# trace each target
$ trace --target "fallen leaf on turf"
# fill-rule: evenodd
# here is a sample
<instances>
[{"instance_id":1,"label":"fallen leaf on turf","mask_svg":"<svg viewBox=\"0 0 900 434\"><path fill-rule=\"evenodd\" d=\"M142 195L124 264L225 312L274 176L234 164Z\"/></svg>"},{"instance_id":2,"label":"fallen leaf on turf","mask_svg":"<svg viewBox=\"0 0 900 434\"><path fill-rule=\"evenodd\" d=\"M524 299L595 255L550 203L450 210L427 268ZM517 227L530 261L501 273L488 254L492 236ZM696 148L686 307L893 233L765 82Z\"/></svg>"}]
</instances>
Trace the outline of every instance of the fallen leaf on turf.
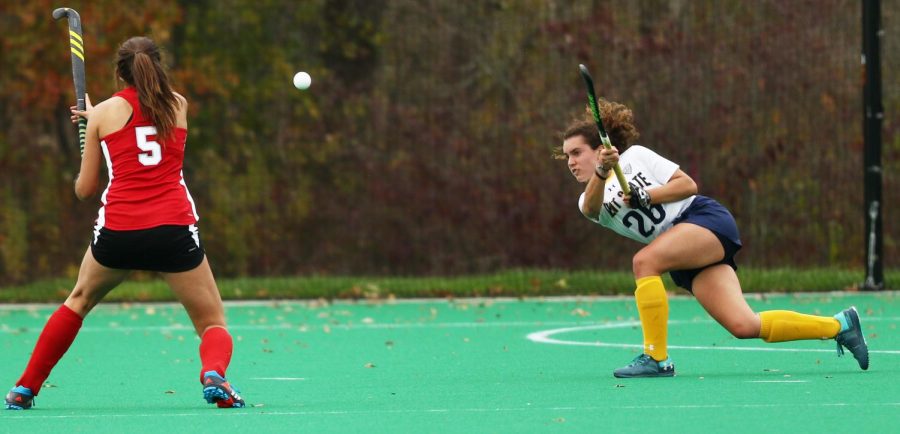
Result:
<instances>
[{"instance_id":1,"label":"fallen leaf on turf","mask_svg":"<svg viewBox=\"0 0 900 434\"><path fill-rule=\"evenodd\" d=\"M554 419L554 422L562 423L565 422L565 418L559 417L561 418L558 418Z\"/></svg>"},{"instance_id":2,"label":"fallen leaf on turf","mask_svg":"<svg viewBox=\"0 0 900 434\"><path fill-rule=\"evenodd\" d=\"M366 368L373 368L377 366L372 363L367 363L363 366Z\"/></svg>"},{"instance_id":3,"label":"fallen leaf on turf","mask_svg":"<svg viewBox=\"0 0 900 434\"><path fill-rule=\"evenodd\" d=\"M173 394L177 393L173 390L168 390L163 393L167 394Z\"/></svg>"},{"instance_id":4,"label":"fallen leaf on turf","mask_svg":"<svg viewBox=\"0 0 900 434\"><path fill-rule=\"evenodd\" d=\"M577 308L572 311L571 312L572 315L576 315L582 317L586 317L591 315L591 313L585 310L580 308Z\"/></svg>"}]
</instances>

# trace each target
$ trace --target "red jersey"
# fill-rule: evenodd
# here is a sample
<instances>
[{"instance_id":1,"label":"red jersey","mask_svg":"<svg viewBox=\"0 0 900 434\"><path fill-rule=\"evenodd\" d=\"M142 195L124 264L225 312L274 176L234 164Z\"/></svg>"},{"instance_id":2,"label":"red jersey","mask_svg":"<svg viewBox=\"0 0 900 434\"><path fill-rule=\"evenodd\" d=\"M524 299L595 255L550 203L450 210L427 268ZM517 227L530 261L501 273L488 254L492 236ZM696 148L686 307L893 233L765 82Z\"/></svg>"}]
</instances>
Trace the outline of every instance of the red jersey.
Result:
<instances>
[{"instance_id":1,"label":"red jersey","mask_svg":"<svg viewBox=\"0 0 900 434\"><path fill-rule=\"evenodd\" d=\"M131 86L113 95L123 98L131 105L133 112L131 119L123 128L101 138L101 146L108 170L109 183L101 198L102 206L99 211L96 230L103 227L113 230L141 230L163 225L193 225L199 220L194 203L184 181L182 171L187 130L183 128L176 128L169 139L161 143L157 141L156 127L142 114L136 89Z\"/></svg>"}]
</instances>

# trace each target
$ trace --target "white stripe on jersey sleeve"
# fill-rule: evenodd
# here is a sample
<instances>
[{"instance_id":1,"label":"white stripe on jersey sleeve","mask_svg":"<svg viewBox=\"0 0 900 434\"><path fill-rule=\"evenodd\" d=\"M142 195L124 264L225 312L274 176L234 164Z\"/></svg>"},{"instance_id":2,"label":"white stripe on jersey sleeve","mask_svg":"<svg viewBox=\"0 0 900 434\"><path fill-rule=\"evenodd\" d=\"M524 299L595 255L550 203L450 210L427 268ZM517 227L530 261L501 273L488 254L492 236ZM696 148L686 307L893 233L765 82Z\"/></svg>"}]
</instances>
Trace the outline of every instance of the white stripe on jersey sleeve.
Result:
<instances>
[{"instance_id":1,"label":"white stripe on jersey sleeve","mask_svg":"<svg viewBox=\"0 0 900 434\"><path fill-rule=\"evenodd\" d=\"M114 170L106 141L101 141L101 146L108 170L108 183L106 188L103 192L100 199L102 204L98 212L98 216L94 231L94 243L96 243L98 239L100 229L104 227L105 223L105 207L107 203L107 195L112 185L114 177Z\"/></svg>"}]
</instances>

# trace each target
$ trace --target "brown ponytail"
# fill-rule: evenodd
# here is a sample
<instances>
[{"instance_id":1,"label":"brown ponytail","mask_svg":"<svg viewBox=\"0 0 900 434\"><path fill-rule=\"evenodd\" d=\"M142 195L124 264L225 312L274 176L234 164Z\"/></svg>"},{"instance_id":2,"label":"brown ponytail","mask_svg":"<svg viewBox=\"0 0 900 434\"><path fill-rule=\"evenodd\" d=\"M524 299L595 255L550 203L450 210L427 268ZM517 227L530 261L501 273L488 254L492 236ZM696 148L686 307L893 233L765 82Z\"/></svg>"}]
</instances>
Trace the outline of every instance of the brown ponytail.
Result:
<instances>
[{"instance_id":1,"label":"brown ponytail","mask_svg":"<svg viewBox=\"0 0 900 434\"><path fill-rule=\"evenodd\" d=\"M144 37L132 37L123 43L119 49L116 62L116 72L125 82L137 89L141 110L157 129L157 136L160 141L170 138L175 129L177 108L179 103L170 86L167 74L161 63L160 50L151 39Z\"/></svg>"}]
</instances>

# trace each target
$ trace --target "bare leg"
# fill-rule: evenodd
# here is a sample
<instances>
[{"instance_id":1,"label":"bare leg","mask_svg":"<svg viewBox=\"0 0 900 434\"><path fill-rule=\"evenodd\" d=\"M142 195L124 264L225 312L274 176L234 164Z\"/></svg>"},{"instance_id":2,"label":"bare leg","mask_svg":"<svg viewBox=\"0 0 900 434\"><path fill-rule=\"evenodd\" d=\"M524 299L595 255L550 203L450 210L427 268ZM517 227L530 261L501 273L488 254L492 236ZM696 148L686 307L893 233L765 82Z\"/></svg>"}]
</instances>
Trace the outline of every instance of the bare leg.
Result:
<instances>
[{"instance_id":1,"label":"bare leg","mask_svg":"<svg viewBox=\"0 0 900 434\"><path fill-rule=\"evenodd\" d=\"M834 338L841 330L841 323L835 317L810 315L786 310L769 310L755 314L744 298L736 274L731 267L723 264L705 269L694 280L693 288L695 296L708 313L736 337L741 339L760 338L768 342L781 342L794 340Z\"/></svg>"},{"instance_id":2,"label":"bare leg","mask_svg":"<svg viewBox=\"0 0 900 434\"><path fill-rule=\"evenodd\" d=\"M707 229L693 224L681 223L662 234L636 254L633 260L633 268L636 280L635 299L642 326L644 354L648 355L653 361L664 362L668 358L667 347L667 326L669 311L666 291L660 276L663 272L674 269L687 269L701 267L721 260L724 255L724 250L716 236ZM651 367L649 374L644 371L646 359L637 366L630 365L613 373L618 377L643 376L671 375L675 371L669 371L664 367Z\"/></svg>"},{"instance_id":3,"label":"bare leg","mask_svg":"<svg viewBox=\"0 0 900 434\"><path fill-rule=\"evenodd\" d=\"M30 389L34 395L38 394L42 385L58 362L67 351L76 337L82 325L82 320L101 299L127 276L128 271L112 269L100 265L93 257L89 247L84 256L76 285L63 305L49 318L40 335L25 370L16 385ZM19 404L16 408L29 408L32 404L29 399Z\"/></svg>"},{"instance_id":4,"label":"bare leg","mask_svg":"<svg viewBox=\"0 0 900 434\"><path fill-rule=\"evenodd\" d=\"M98 263L94 258L89 247L83 258L76 284L72 291L64 303L69 308L83 318L114 288L120 284L129 274L131 270L123 270L108 268Z\"/></svg>"},{"instance_id":5,"label":"bare leg","mask_svg":"<svg viewBox=\"0 0 900 434\"><path fill-rule=\"evenodd\" d=\"M226 327L223 304L214 278L207 260L205 257L202 263L192 270L178 273L160 273L171 288L178 299L185 308L194 326L198 336L202 336L210 327Z\"/></svg>"},{"instance_id":6,"label":"bare leg","mask_svg":"<svg viewBox=\"0 0 900 434\"><path fill-rule=\"evenodd\" d=\"M658 237L638 252L633 259L633 271L636 279L651 276L658 276L667 271L698 268L720 261L724 256L724 249L716 236L706 228L688 223L680 223Z\"/></svg>"},{"instance_id":7,"label":"bare leg","mask_svg":"<svg viewBox=\"0 0 900 434\"><path fill-rule=\"evenodd\" d=\"M225 378L226 371L230 362L233 350L233 340L226 328L223 304L207 259L205 257L201 264L193 270L179 273L163 273L163 276L185 308L192 321L196 331L201 340L199 349L201 362L200 380L204 387L203 394L208 403L214 403L221 408L243 407L245 403Z\"/></svg>"},{"instance_id":8,"label":"bare leg","mask_svg":"<svg viewBox=\"0 0 900 434\"><path fill-rule=\"evenodd\" d=\"M743 296L741 287L735 271L728 265L720 264L705 269L694 278L692 287L694 295L698 301L710 315L733 335L740 339L758 338L760 334L760 318L750 307Z\"/></svg>"}]
</instances>

